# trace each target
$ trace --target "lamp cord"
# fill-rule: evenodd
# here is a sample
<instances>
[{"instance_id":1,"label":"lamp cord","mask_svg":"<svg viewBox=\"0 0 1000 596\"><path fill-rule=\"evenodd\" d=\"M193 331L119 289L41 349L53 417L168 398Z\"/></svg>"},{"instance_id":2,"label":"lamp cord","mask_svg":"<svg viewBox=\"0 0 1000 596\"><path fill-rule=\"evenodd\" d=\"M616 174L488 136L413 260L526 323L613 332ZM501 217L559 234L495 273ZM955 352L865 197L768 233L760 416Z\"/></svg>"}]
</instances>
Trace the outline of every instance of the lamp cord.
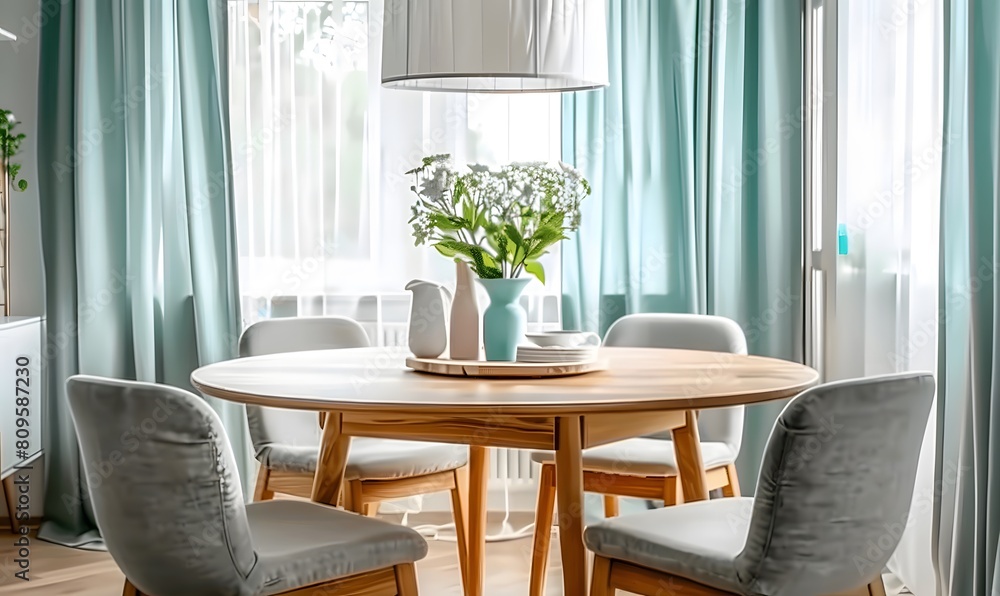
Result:
<instances>
[{"instance_id":1,"label":"lamp cord","mask_svg":"<svg viewBox=\"0 0 1000 596\"><path fill-rule=\"evenodd\" d=\"M514 528L510 523L511 510L510 505L509 482L504 481L504 488L505 516L502 522L500 532L496 534L488 534L485 542L502 542L520 539L532 536L535 524L531 523L518 529ZM433 524L426 524L412 527L412 529L427 539L448 542L455 542L457 538L454 532L456 523L451 522L446 524L437 525ZM403 509L403 518L400 525L409 527L408 521L410 513L419 513L420 510ZM450 529L451 533L442 533Z\"/></svg>"}]
</instances>

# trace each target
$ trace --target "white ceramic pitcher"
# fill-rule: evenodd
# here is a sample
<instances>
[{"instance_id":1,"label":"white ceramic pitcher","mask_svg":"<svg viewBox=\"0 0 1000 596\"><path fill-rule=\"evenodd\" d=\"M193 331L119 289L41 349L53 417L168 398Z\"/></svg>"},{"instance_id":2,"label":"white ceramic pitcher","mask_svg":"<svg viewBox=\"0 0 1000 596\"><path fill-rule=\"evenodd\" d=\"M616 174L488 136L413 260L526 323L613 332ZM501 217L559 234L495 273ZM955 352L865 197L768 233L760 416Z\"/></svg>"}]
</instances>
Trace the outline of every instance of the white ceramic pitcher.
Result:
<instances>
[{"instance_id":1,"label":"white ceramic pitcher","mask_svg":"<svg viewBox=\"0 0 1000 596\"><path fill-rule=\"evenodd\" d=\"M439 284L423 280L413 280L406 285L405 289L411 291L413 295L411 305L408 339L408 345L414 356L421 358L437 358L446 351L448 343L448 321L451 309L452 296L451 291Z\"/></svg>"}]
</instances>

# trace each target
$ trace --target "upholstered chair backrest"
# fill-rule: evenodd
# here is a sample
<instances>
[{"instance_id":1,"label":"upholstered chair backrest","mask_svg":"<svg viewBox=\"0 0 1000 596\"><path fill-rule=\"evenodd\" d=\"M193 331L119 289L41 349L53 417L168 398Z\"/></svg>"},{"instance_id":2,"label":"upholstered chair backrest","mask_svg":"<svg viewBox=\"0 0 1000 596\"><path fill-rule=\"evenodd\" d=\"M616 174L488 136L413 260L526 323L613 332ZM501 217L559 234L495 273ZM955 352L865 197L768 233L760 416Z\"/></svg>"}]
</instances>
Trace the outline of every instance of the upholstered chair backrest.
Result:
<instances>
[{"instance_id":1,"label":"upholstered chair backrest","mask_svg":"<svg viewBox=\"0 0 1000 596\"><path fill-rule=\"evenodd\" d=\"M67 381L68 401L77 432L94 515L110 554L127 577L142 593L204 595L245 593L245 582L256 562L240 482L230 444L218 416L202 399L184 390L160 385L77 375Z\"/></svg>"},{"instance_id":2,"label":"upholstered chair backrest","mask_svg":"<svg viewBox=\"0 0 1000 596\"><path fill-rule=\"evenodd\" d=\"M746 546L736 560L738 573L749 580L749 592L781 596L842 593L859 588L878 575L894 551L907 522L920 450L934 394L934 380L929 374L892 375L825 384L803 392L786 406L775 424L765 450L755 495Z\"/></svg>"},{"instance_id":3,"label":"upholstered chair backrest","mask_svg":"<svg viewBox=\"0 0 1000 596\"><path fill-rule=\"evenodd\" d=\"M633 314L622 317L609 328L604 341L606 347L637 347L696 350L745 355L747 351L746 339L739 325L730 319L718 316L686 314ZM735 454L739 453L743 437L744 406L703 410L699 415L699 433L702 441L727 443ZM670 432L653 434L657 438L670 439Z\"/></svg>"},{"instance_id":4,"label":"upholstered chair backrest","mask_svg":"<svg viewBox=\"0 0 1000 596\"><path fill-rule=\"evenodd\" d=\"M363 327L354 320L343 317L301 317L263 320L253 324L245 330L240 340L240 357L304 351L369 347L369 339ZM316 413L312 412L247 405L247 414L251 439L258 457L269 445L312 446L320 444L320 430Z\"/></svg>"}]
</instances>

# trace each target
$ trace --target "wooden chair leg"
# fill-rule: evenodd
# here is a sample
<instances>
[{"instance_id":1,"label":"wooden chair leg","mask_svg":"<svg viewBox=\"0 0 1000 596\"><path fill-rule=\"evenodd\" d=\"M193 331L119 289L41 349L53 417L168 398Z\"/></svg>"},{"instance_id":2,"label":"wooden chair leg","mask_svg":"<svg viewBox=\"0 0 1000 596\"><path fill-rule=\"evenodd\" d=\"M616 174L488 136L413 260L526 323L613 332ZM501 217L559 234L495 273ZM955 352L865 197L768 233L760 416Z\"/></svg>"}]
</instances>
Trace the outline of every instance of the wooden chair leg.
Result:
<instances>
[{"instance_id":1,"label":"wooden chair leg","mask_svg":"<svg viewBox=\"0 0 1000 596\"><path fill-rule=\"evenodd\" d=\"M741 495L737 471L735 464L730 464L726 466L726 471L728 484L721 489L724 497L738 497Z\"/></svg>"},{"instance_id":2,"label":"wooden chair leg","mask_svg":"<svg viewBox=\"0 0 1000 596\"><path fill-rule=\"evenodd\" d=\"M548 558L550 547L556 493L555 484L555 465L547 463L541 466L539 482L530 570L529 596L542 596L544 592Z\"/></svg>"},{"instance_id":3,"label":"wooden chair leg","mask_svg":"<svg viewBox=\"0 0 1000 596\"><path fill-rule=\"evenodd\" d=\"M451 492L453 518L455 524L459 563L463 585L468 593L469 587L468 580L468 540L469 498L468 492L469 488L469 471L467 466L463 466L454 471L454 481L455 485Z\"/></svg>"},{"instance_id":4,"label":"wooden chair leg","mask_svg":"<svg viewBox=\"0 0 1000 596\"><path fill-rule=\"evenodd\" d=\"M859 588L829 596L886 596L885 588L880 574L879 576L868 584Z\"/></svg>"},{"instance_id":5,"label":"wooden chair leg","mask_svg":"<svg viewBox=\"0 0 1000 596\"><path fill-rule=\"evenodd\" d=\"M131 582L127 578L124 584L122 596L143 596Z\"/></svg>"},{"instance_id":6,"label":"wooden chair leg","mask_svg":"<svg viewBox=\"0 0 1000 596\"><path fill-rule=\"evenodd\" d=\"M260 502L270 500L274 498L274 492L268 488L271 473L270 469L261 464L257 477L253 499L253 502Z\"/></svg>"},{"instance_id":7,"label":"wooden chair leg","mask_svg":"<svg viewBox=\"0 0 1000 596\"><path fill-rule=\"evenodd\" d=\"M600 556L595 556L590 594L590 596L614 596L616 591L611 584L611 560Z\"/></svg>"},{"instance_id":8,"label":"wooden chair leg","mask_svg":"<svg viewBox=\"0 0 1000 596\"><path fill-rule=\"evenodd\" d=\"M665 478L664 493L663 497L665 506L671 506L683 503L683 493L681 485L676 476L673 476Z\"/></svg>"},{"instance_id":9,"label":"wooden chair leg","mask_svg":"<svg viewBox=\"0 0 1000 596\"><path fill-rule=\"evenodd\" d=\"M363 515L367 517L377 517L379 510L379 502L372 502L370 503L365 503L362 507L363 511Z\"/></svg>"},{"instance_id":10,"label":"wooden chair leg","mask_svg":"<svg viewBox=\"0 0 1000 596\"><path fill-rule=\"evenodd\" d=\"M883 581L880 574L876 579L869 584L868 587L869 596L886 596L886 592Z\"/></svg>"},{"instance_id":11,"label":"wooden chair leg","mask_svg":"<svg viewBox=\"0 0 1000 596\"><path fill-rule=\"evenodd\" d=\"M344 506L346 510L365 515L363 491L363 485L361 480L353 480L345 484L344 491Z\"/></svg>"},{"instance_id":12,"label":"wooden chair leg","mask_svg":"<svg viewBox=\"0 0 1000 596\"><path fill-rule=\"evenodd\" d=\"M604 495L603 499L604 501L604 513L606 518L617 517L619 514L619 504L618 497L614 495Z\"/></svg>"},{"instance_id":13,"label":"wooden chair leg","mask_svg":"<svg viewBox=\"0 0 1000 596\"><path fill-rule=\"evenodd\" d=\"M17 505L18 499L17 488L14 483L15 477L12 475L2 480L2 489L5 494L5 500L9 518L9 522L12 533L19 534L22 525L18 519L17 512Z\"/></svg>"},{"instance_id":14,"label":"wooden chair leg","mask_svg":"<svg viewBox=\"0 0 1000 596\"><path fill-rule=\"evenodd\" d=\"M418 596L418 588L414 563L397 565L394 568L396 579L397 596Z\"/></svg>"}]
</instances>

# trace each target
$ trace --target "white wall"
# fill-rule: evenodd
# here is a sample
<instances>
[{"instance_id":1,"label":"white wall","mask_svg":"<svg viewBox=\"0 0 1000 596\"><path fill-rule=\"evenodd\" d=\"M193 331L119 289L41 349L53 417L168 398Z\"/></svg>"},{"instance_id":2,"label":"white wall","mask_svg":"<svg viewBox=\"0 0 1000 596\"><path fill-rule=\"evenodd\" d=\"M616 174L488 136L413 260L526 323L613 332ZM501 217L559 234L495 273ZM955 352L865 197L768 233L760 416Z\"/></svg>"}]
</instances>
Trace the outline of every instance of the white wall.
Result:
<instances>
[{"instance_id":1,"label":"white wall","mask_svg":"<svg viewBox=\"0 0 1000 596\"><path fill-rule=\"evenodd\" d=\"M37 23L40 17L40 0L3 0L0 4L0 27L18 35L18 41L0 41L0 106L13 111L21 124L18 131L27 135L17 160L23 165L22 174L29 184L28 191L11 193L11 315L43 315L43 278L40 237L38 184L39 172L36 155L37 127L37 106L39 35Z\"/></svg>"},{"instance_id":2,"label":"white wall","mask_svg":"<svg viewBox=\"0 0 1000 596\"><path fill-rule=\"evenodd\" d=\"M17 35L18 41L0 41L0 106L13 111L21 124L18 130L27 135L17 160L23 165L22 175L29 183L28 191L11 193L11 315L43 315L43 276L41 252L38 185L39 171L36 155L37 127L37 105L40 5L40 0L0 0L0 27ZM30 476L30 516L37 517L41 516L43 495L41 462L37 462ZM6 525L6 507L0 507L0 525ZM0 412L0 416L6 416L8 412Z\"/></svg>"}]
</instances>

